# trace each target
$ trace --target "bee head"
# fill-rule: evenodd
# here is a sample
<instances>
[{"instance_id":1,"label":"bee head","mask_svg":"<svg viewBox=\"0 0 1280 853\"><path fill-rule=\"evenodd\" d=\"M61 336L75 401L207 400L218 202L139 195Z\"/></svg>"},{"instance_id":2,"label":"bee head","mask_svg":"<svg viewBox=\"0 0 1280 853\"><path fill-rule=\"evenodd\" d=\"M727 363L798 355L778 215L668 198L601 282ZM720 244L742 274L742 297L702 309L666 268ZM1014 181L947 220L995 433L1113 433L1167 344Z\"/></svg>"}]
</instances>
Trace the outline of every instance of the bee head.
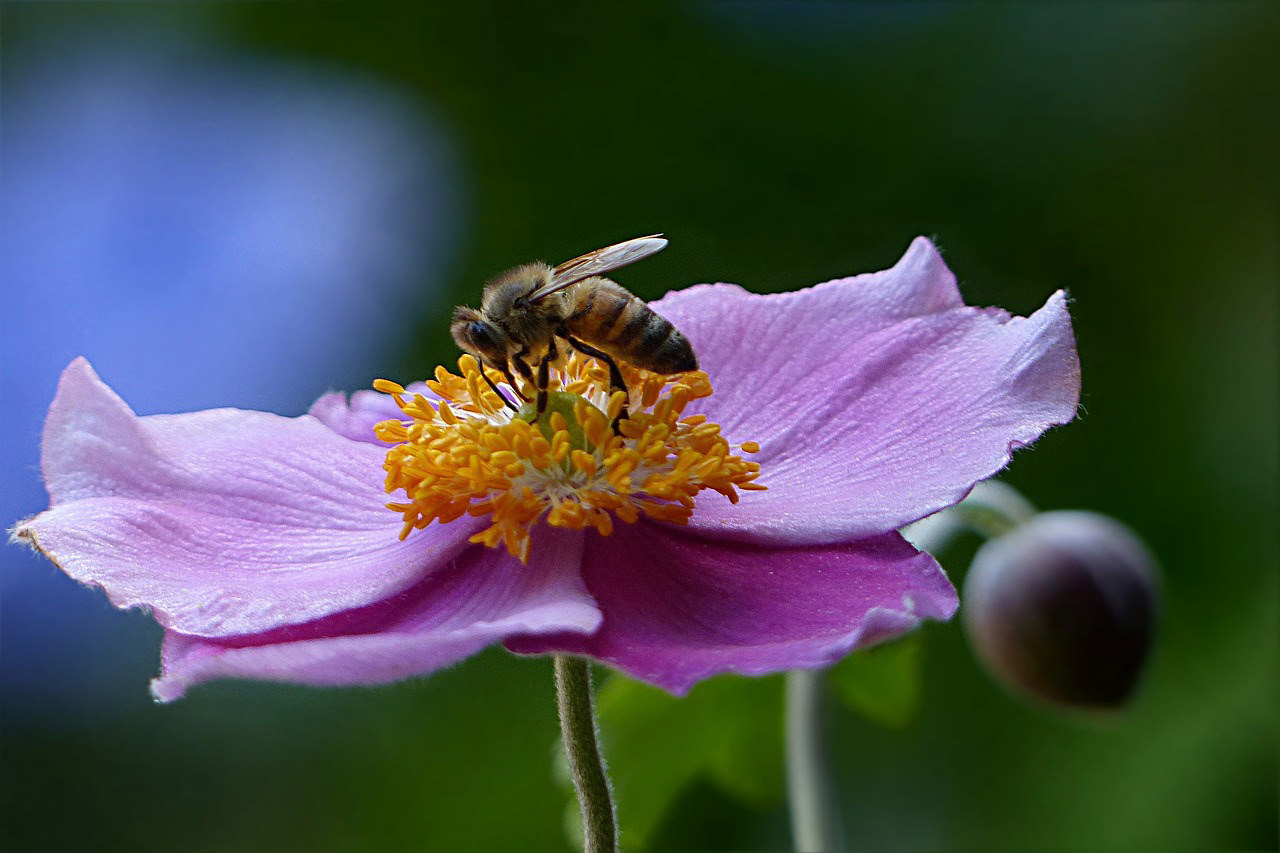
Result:
<instances>
[{"instance_id":1,"label":"bee head","mask_svg":"<svg viewBox=\"0 0 1280 853\"><path fill-rule=\"evenodd\" d=\"M509 343L506 334L496 325L488 321L482 313L466 306L461 306L455 309L450 329L455 343L463 350L479 357L484 364L501 369L505 367L508 359Z\"/></svg>"}]
</instances>

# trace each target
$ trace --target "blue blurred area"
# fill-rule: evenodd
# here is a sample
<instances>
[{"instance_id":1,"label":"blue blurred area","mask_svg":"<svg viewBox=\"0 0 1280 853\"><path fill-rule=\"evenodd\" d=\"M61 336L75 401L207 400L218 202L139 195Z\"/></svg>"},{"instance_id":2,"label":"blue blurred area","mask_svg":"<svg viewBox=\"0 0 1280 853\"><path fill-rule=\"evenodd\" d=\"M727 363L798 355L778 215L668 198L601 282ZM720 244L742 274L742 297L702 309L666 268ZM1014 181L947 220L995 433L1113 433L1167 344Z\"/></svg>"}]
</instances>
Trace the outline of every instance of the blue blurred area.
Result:
<instances>
[{"instance_id":1,"label":"blue blurred area","mask_svg":"<svg viewBox=\"0 0 1280 853\"><path fill-rule=\"evenodd\" d=\"M40 429L62 368L80 354L141 414L229 406L298 414L325 390L365 387L405 345L411 317L436 308L438 287L456 252L459 195L450 147L438 122L413 100L372 78L315 63L237 56L208 42L171 32L152 38L42 40L5 56L3 239L3 314L0 320L0 472L0 517L7 526L47 505L39 474ZM79 588L35 555L11 546L0 551L0 641L3 651L0 692L8 712L36 711L59 696L99 703L115 692L144 696L138 659L156 659L156 631L149 621L112 612L101 595Z\"/></svg>"}]
</instances>

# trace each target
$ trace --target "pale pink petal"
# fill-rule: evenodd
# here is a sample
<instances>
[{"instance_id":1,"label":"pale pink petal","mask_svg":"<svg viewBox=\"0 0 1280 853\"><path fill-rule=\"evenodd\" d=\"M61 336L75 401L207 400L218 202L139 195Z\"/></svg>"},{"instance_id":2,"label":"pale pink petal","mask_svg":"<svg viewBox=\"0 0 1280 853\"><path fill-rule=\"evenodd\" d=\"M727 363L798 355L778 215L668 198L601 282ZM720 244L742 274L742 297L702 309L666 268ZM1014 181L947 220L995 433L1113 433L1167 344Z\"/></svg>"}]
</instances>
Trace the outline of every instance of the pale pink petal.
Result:
<instances>
[{"instance_id":1,"label":"pale pink petal","mask_svg":"<svg viewBox=\"0 0 1280 853\"><path fill-rule=\"evenodd\" d=\"M794 382L811 395L824 398L831 370L845 375L857 366L839 358L846 345L900 322L964 307L954 277L929 239L921 237L914 240L902 258L890 269L825 282L800 291L759 295L732 284L698 285L670 293L651 306L672 322L691 340L701 368L709 373L715 390L712 405L723 427L757 426L757 419L767 414L756 410L778 390L798 391Z\"/></svg>"},{"instance_id":2,"label":"pale pink petal","mask_svg":"<svg viewBox=\"0 0 1280 853\"><path fill-rule=\"evenodd\" d=\"M81 358L66 369L46 423L42 464L53 507L17 526L14 535L37 546L74 579L103 588L116 606L149 608L164 627L184 633L214 636L254 633L370 604L409 587L456 556L482 522L469 519L444 527L434 525L400 542L400 515L385 508L383 449L343 438L310 416L294 418L229 409L138 418Z\"/></svg>"},{"instance_id":3,"label":"pale pink petal","mask_svg":"<svg viewBox=\"0 0 1280 853\"><path fill-rule=\"evenodd\" d=\"M701 679L724 671L752 675L832 664L854 649L913 629L921 619L949 619L957 605L956 592L931 556L916 551L895 533L845 544L784 548L711 540L679 528L643 521L633 525L619 525L610 538L589 534L583 562L587 587L604 613L603 626L592 636L513 637L507 647L522 653L569 652L588 655L675 693L682 693Z\"/></svg>"},{"instance_id":4,"label":"pale pink petal","mask_svg":"<svg viewBox=\"0 0 1280 853\"><path fill-rule=\"evenodd\" d=\"M367 685L424 675L452 664L513 633L536 635L551 633L586 634L598 629L602 615L582 584L580 569L584 535L580 532L541 527L536 533L528 566L504 552L472 545L446 568L386 600L356 610L335 614L308 624L286 627L261 635L210 640L169 632L164 643L162 675L152 683L153 694L163 702L181 697L192 685L219 678L247 678L319 685Z\"/></svg>"},{"instance_id":5,"label":"pale pink petal","mask_svg":"<svg viewBox=\"0 0 1280 853\"><path fill-rule=\"evenodd\" d=\"M331 392L319 398L311 407L308 413L319 420L339 434L349 439L387 446L374 435L373 427L378 423L387 420L404 420L402 413L392 396L368 389L352 393L349 400L344 392ZM409 395L420 394L431 400L440 399L423 383L415 383L405 387Z\"/></svg>"},{"instance_id":6,"label":"pale pink petal","mask_svg":"<svg viewBox=\"0 0 1280 853\"><path fill-rule=\"evenodd\" d=\"M744 494L738 506L706 493L700 498L692 525L708 534L761 542L794 543L838 542L894 529L958 501L977 482L1007 466L1013 450L1075 416L1081 379L1065 294L1058 292L1030 318L1013 318L999 310L956 307L953 280L928 241L917 241L899 265L883 273L839 281L794 293L760 296L726 285L696 287L668 297L655 305L688 335L716 390L700 407L732 442L759 441L760 479L768 491Z\"/></svg>"}]
</instances>

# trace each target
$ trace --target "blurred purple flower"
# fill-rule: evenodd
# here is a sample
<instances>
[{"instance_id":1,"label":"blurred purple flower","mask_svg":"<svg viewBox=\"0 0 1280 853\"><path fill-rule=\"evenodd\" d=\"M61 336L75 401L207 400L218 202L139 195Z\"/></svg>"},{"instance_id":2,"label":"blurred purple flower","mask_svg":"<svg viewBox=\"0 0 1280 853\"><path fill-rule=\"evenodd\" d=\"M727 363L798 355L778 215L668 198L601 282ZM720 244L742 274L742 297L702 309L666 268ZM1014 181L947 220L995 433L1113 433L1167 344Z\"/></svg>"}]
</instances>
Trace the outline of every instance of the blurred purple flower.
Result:
<instances>
[{"instance_id":1,"label":"blurred purple flower","mask_svg":"<svg viewBox=\"0 0 1280 853\"><path fill-rule=\"evenodd\" d=\"M168 700L211 678L240 677L322 684L366 684L430 673L499 640L517 652L582 652L677 693L715 672L756 674L831 663L852 649L909 630L922 618L949 619L956 606L955 592L932 557L911 547L895 529L961 499L974 483L1005 467L1013 450L1075 416L1080 376L1065 296L1059 292L1028 319L963 305L952 276L929 241L920 238L894 268L786 294L759 297L729 284L698 286L668 296L653 306L688 334L717 393L690 406L719 424L733 442L759 441L764 492L745 492L739 504L701 498L687 527L640 517L608 534L537 526L527 566L505 552L467 541L488 523L468 516L400 538L401 516L385 509L383 463L388 449L356 424L403 416L390 398L362 392L349 410L331 395L300 419L232 409L139 418L80 359L66 369L46 424L42 463L53 506L15 530L78 580L103 587L117 607L147 607L168 631L156 696Z\"/></svg>"},{"instance_id":2,"label":"blurred purple flower","mask_svg":"<svg viewBox=\"0 0 1280 853\"><path fill-rule=\"evenodd\" d=\"M179 38L153 42L20 44L6 55L2 274L4 310L0 315L0 392L3 396L3 515L14 519L45 506L34 453L49 386L71 357L90 352L99 366L122 378L122 388L142 411L232 405L300 411L323 389L367 382L377 361L405 338L404 315L427 307L455 236L456 187L439 131L417 105L370 82L327 70L223 55ZM3 570L4 691L50 689L102 679L94 670L112 668L112 652L86 658L84 636L103 636L107 610L18 549L6 549Z\"/></svg>"}]
</instances>

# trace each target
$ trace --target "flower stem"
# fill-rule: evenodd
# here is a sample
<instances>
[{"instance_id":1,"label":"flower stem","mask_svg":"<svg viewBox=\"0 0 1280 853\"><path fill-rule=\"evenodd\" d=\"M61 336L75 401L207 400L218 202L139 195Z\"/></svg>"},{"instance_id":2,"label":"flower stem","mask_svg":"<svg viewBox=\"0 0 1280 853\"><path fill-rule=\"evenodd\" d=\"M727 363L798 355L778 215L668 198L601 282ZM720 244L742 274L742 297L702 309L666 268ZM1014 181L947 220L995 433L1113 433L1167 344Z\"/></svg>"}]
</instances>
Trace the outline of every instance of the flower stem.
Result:
<instances>
[{"instance_id":1,"label":"flower stem","mask_svg":"<svg viewBox=\"0 0 1280 853\"><path fill-rule=\"evenodd\" d=\"M825 699L826 670L794 670L787 673L786 696L786 750L788 795L794 847L800 853L817 853L842 849L839 816L826 740Z\"/></svg>"},{"instance_id":2,"label":"flower stem","mask_svg":"<svg viewBox=\"0 0 1280 853\"><path fill-rule=\"evenodd\" d=\"M562 737L582 815L585 841L585 853L614 853L617 848L616 821L610 788L597 740L589 664L585 658L557 654L554 658L555 682Z\"/></svg>"}]
</instances>

